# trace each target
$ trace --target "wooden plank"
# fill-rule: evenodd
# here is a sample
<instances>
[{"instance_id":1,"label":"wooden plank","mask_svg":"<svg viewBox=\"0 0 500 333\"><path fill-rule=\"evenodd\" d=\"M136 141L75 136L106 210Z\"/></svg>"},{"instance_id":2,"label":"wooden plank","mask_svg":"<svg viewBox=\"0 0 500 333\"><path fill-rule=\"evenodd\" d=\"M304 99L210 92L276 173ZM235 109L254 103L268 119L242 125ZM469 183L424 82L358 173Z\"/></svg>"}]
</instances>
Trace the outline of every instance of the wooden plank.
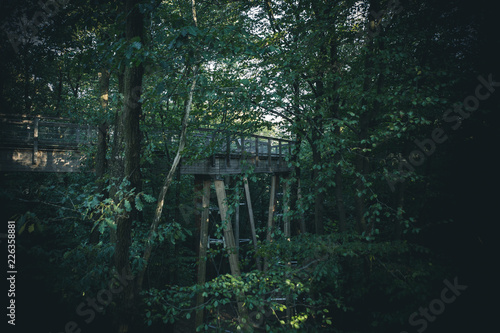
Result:
<instances>
[{"instance_id":1,"label":"wooden plank","mask_svg":"<svg viewBox=\"0 0 500 333\"><path fill-rule=\"evenodd\" d=\"M250 191L248 182L247 177L243 177L247 205L248 209L250 226L251 227L252 239L255 251L257 253L258 248L257 245L256 229L255 227L254 216L251 199ZM256 262L258 270L262 271L261 260L261 259L256 253Z\"/></svg>"},{"instance_id":2,"label":"wooden plank","mask_svg":"<svg viewBox=\"0 0 500 333\"><path fill-rule=\"evenodd\" d=\"M208 238L209 212L210 196L210 192L211 180L206 178L203 182L202 201L202 212L200 224L200 239L199 248L198 271L198 285L203 285L206 280L206 257ZM195 323L197 327L203 324L204 313L203 309L199 309L196 313ZM196 306L199 307L204 302L204 298L201 292L197 295Z\"/></svg>"}]
</instances>

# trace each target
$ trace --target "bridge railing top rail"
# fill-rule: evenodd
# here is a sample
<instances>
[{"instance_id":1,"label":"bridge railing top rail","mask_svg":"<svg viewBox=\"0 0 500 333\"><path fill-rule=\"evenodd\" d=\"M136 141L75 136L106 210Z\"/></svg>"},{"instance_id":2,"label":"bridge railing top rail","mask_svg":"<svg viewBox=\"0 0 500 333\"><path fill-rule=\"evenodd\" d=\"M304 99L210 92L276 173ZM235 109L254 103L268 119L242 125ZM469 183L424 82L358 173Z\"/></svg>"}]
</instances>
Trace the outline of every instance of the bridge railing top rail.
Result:
<instances>
[{"instance_id":1,"label":"bridge railing top rail","mask_svg":"<svg viewBox=\"0 0 500 333\"><path fill-rule=\"evenodd\" d=\"M96 129L89 125L85 125L62 122L46 121L46 118L23 119L9 119L3 118L0 123L0 138L2 145L33 145L57 147L76 147L81 144L87 144L93 141L96 136Z\"/></svg>"},{"instance_id":2,"label":"bridge railing top rail","mask_svg":"<svg viewBox=\"0 0 500 333\"><path fill-rule=\"evenodd\" d=\"M0 116L0 141L2 145L30 145L66 147L73 147L94 142L97 136L97 130L95 126L71 123L63 118L42 118L36 117L30 118L24 117L20 118L4 117ZM237 155L279 157L290 154L292 148L297 142L288 139L216 129L198 128L191 132L188 139L189 144L199 146L203 149L208 149L211 155ZM160 140L165 133L153 132L150 139ZM178 134L171 135L167 134L169 142L174 142L178 140Z\"/></svg>"}]
</instances>

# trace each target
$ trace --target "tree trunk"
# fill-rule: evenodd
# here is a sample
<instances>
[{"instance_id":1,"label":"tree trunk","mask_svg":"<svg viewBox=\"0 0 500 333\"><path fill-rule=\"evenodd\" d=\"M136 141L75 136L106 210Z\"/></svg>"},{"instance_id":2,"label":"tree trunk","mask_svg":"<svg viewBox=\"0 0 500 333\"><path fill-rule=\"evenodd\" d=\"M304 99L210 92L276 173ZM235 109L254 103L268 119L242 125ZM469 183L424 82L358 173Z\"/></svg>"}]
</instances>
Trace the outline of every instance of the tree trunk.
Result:
<instances>
[{"instance_id":1,"label":"tree trunk","mask_svg":"<svg viewBox=\"0 0 500 333\"><path fill-rule=\"evenodd\" d=\"M61 68L59 68L58 77L58 83L56 99L56 105L55 109L56 113L56 117L60 117L61 115L60 108L60 104L62 99L63 81L63 73Z\"/></svg>"},{"instance_id":2,"label":"tree trunk","mask_svg":"<svg viewBox=\"0 0 500 333\"><path fill-rule=\"evenodd\" d=\"M357 192L355 197L356 217L357 224L356 225L358 233L366 232L371 233L373 225L366 226L365 215L365 197L364 192L366 189L363 178L367 174L370 167L368 157L362 152L362 148L366 147L366 143L360 145L360 150L356 158L355 167L358 177L356 184L356 188ZM374 40L369 40L367 47L368 51L364 63L365 76L363 86L364 93L368 95L370 88L370 84L375 76L377 83L377 94L381 93L384 77L382 71L375 73L375 66L372 58L376 51L376 46ZM379 111L379 103L375 100L371 107L366 107L367 111L361 114L359 124L360 128L359 137L360 142L368 140L368 133L372 120ZM380 21L376 16L380 11L380 4L378 0L370 0L370 12L368 17L369 29L370 34L374 35L380 27ZM365 97L363 104L367 104Z\"/></svg>"},{"instance_id":3,"label":"tree trunk","mask_svg":"<svg viewBox=\"0 0 500 333\"><path fill-rule=\"evenodd\" d=\"M319 179L320 170L314 168L313 175L313 179L315 183L315 197L314 212L315 232L320 235L324 233L324 225L323 221L324 211L324 207L325 193L322 182ZM322 161L321 154L316 146L312 146L313 165L321 165Z\"/></svg>"},{"instance_id":4,"label":"tree trunk","mask_svg":"<svg viewBox=\"0 0 500 333\"><path fill-rule=\"evenodd\" d=\"M124 169L123 177L130 182L129 189L135 188L135 193L141 192L140 152L141 146L141 135L139 125L141 114L141 106L139 102L143 75L143 67L141 63L139 66L127 65L125 69L124 82L124 102L121 114L119 118L122 122L123 140L125 150L124 155ZM129 259L130 251L132 222L138 217L138 211L132 203L132 209L128 215L119 217L116 222L116 241L114 257L114 262L116 271L131 274L131 267ZM117 314L118 332L123 333L128 332L133 319L136 290L135 285L131 282L119 295ZM126 25L126 38L129 42L134 38L139 37L142 41L143 29L143 16L138 8L139 0L126 0L125 10L127 14Z\"/></svg>"},{"instance_id":5,"label":"tree trunk","mask_svg":"<svg viewBox=\"0 0 500 333\"><path fill-rule=\"evenodd\" d=\"M185 110L179 140L178 150L172 165L161 190L158 198L157 205L154 217L150 227L150 231L146 243L146 247L144 251L143 258L145 262L144 266L138 276L137 282L138 290L142 289L144 276L152 250L153 242L158 226L160 222L164 206L164 202L166 194L173 180L176 170L181 158L181 155L185 147L186 142L187 128L192 105L192 101L197 79L198 65L195 68L191 85L185 105Z\"/></svg>"},{"instance_id":6,"label":"tree trunk","mask_svg":"<svg viewBox=\"0 0 500 333\"><path fill-rule=\"evenodd\" d=\"M335 192L337 208L339 220L339 228L341 232L347 231L346 211L344 201L343 192L343 188L342 167L340 166L341 156L340 151L337 150L334 155L335 173ZM335 134L338 138L341 135L340 130L340 126L335 127Z\"/></svg>"}]
</instances>

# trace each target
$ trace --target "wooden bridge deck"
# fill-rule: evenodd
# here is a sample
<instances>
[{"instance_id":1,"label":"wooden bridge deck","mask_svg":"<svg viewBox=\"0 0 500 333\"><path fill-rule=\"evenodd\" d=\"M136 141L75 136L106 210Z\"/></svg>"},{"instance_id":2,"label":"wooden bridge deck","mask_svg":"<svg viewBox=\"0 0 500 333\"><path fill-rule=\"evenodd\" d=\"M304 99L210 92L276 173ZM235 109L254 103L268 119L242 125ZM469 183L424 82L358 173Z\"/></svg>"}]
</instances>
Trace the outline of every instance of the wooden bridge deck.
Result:
<instances>
[{"instance_id":1,"label":"wooden bridge deck","mask_svg":"<svg viewBox=\"0 0 500 333\"><path fill-rule=\"evenodd\" d=\"M22 171L41 172L79 172L84 158L81 150L96 143L97 131L94 127L87 125L74 124L57 118L9 118L5 117L0 120L0 172ZM216 175L231 174L237 174L249 169L257 173L285 173L291 171L285 158L290 155L294 142L289 140L255 135L222 132L209 129L198 129L189 134L188 149L196 147L209 157L189 162L182 160L180 170L182 174ZM156 139L161 143L162 135L152 135L152 141ZM175 141L175 135L168 140Z\"/></svg>"}]
</instances>

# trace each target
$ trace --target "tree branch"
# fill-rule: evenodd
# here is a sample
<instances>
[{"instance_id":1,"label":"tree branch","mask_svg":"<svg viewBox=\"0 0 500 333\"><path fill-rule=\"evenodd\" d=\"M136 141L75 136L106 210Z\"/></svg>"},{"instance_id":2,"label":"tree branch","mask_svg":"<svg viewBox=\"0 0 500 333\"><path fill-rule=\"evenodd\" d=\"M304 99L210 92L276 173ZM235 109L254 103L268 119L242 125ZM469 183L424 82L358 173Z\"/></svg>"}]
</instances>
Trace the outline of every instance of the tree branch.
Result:
<instances>
[{"instance_id":1,"label":"tree branch","mask_svg":"<svg viewBox=\"0 0 500 333\"><path fill-rule=\"evenodd\" d=\"M161 217L164 205L165 196L172 182L174 176L186 143L187 126L188 126L190 112L192 107L192 102L197 79L197 75L199 68L199 64L197 64L194 69L193 78L185 105L185 109L179 141L178 149L172 165L168 174L165 180L159 196L154 218L150 228L143 256L145 263L143 268L139 274L137 282L139 289L142 289L142 285L146 268L147 270L148 261L151 255L153 244Z\"/></svg>"}]
</instances>

